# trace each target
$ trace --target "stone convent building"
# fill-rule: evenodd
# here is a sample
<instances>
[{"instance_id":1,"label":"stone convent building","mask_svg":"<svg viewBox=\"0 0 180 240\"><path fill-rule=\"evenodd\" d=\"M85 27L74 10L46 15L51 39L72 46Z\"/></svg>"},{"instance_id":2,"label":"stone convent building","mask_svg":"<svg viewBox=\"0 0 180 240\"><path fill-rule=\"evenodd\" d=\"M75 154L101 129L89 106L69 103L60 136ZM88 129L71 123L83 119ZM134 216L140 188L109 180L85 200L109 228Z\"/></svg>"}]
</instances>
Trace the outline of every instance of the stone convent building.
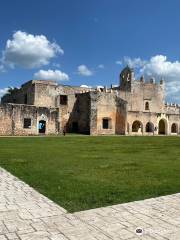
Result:
<instances>
[{"instance_id":1,"label":"stone convent building","mask_svg":"<svg viewBox=\"0 0 180 240\"><path fill-rule=\"evenodd\" d=\"M55 81L37 80L32 80L22 85L20 89L14 89L8 94L2 97L0 108L0 135L27 135L50 134L60 134L64 131L69 132L80 133L94 135L99 135L103 134L110 135L118 134L125 135L176 135L180 133L180 106L176 104L165 104L164 89L165 87L162 79L158 84L153 78L146 82L142 76L139 80L135 80L133 69L126 67L120 74L120 83L118 87L90 89L79 87L74 87L63 85L58 85Z\"/></svg>"}]
</instances>

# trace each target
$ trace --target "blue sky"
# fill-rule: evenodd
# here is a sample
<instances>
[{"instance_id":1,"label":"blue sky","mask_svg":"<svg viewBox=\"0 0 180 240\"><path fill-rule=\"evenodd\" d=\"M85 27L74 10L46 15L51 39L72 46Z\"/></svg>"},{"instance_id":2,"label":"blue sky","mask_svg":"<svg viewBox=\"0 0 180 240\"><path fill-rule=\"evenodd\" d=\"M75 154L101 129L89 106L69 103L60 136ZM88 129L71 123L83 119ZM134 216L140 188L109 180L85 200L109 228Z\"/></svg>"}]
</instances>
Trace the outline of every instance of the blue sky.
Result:
<instances>
[{"instance_id":1,"label":"blue sky","mask_svg":"<svg viewBox=\"0 0 180 240\"><path fill-rule=\"evenodd\" d=\"M90 86L103 85L118 84L118 79L119 73L124 65L128 64L134 67L138 78L142 73L147 79L154 75L158 80L162 77L166 80L168 93L167 100L172 101L180 102L180 59L179 55L180 49L180 1L176 0L153 0L149 1L145 0L77 0L33 0L29 1L17 0L1 0L0 17L0 49L1 53L0 74L0 95L7 86L19 86L24 82L34 78L53 78L64 84L77 85L85 84ZM42 47L39 49L38 44L38 40Z\"/></svg>"}]
</instances>

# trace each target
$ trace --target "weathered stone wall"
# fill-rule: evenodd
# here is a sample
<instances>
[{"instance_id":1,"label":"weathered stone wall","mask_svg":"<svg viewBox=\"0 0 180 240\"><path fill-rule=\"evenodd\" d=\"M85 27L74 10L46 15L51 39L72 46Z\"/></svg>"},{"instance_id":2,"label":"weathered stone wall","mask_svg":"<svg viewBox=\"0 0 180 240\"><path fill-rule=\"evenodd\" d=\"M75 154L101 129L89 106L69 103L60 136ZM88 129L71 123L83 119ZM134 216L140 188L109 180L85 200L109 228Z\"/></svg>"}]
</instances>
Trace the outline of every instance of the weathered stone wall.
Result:
<instances>
[{"instance_id":1,"label":"weathered stone wall","mask_svg":"<svg viewBox=\"0 0 180 240\"><path fill-rule=\"evenodd\" d=\"M8 103L25 104L32 105L34 104L35 92L35 86L31 81L23 85L22 86L20 89L14 89L11 94L8 94L1 98L1 102L4 103Z\"/></svg>"},{"instance_id":2,"label":"weathered stone wall","mask_svg":"<svg viewBox=\"0 0 180 240\"><path fill-rule=\"evenodd\" d=\"M121 98L128 102L128 111L139 111L156 112L160 112L164 111L164 84L146 83L144 83L139 81L136 81L132 82L132 88L131 92L128 92L120 90L119 95ZM145 105L147 101L149 104L149 110L145 110Z\"/></svg>"},{"instance_id":3,"label":"weathered stone wall","mask_svg":"<svg viewBox=\"0 0 180 240\"><path fill-rule=\"evenodd\" d=\"M90 112L90 97L89 93L81 93L83 94L69 95L68 96L68 97L71 96L68 111L69 109L69 117L66 124L68 132L76 132L85 134L89 134L90 130L90 122L89 118ZM77 129L76 130L74 125L76 125Z\"/></svg>"},{"instance_id":4,"label":"weathered stone wall","mask_svg":"<svg viewBox=\"0 0 180 240\"><path fill-rule=\"evenodd\" d=\"M91 93L91 114L90 121L91 121L90 125L91 127L90 132L92 135L101 134L121 134L125 133L125 128L126 110L125 104L126 104L123 100L118 98L118 97L115 93L111 92L93 92L95 93ZM103 127L103 119L108 119L109 125L107 129Z\"/></svg>"},{"instance_id":5,"label":"weathered stone wall","mask_svg":"<svg viewBox=\"0 0 180 240\"><path fill-rule=\"evenodd\" d=\"M52 81L44 81L40 80L42 81L35 81L35 94L34 105L38 106L55 107L56 103L56 99L57 93L56 91L57 83L56 83Z\"/></svg>"},{"instance_id":6,"label":"weathered stone wall","mask_svg":"<svg viewBox=\"0 0 180 240\"><path fill-rule=\"evenodd\" d=\"M0 135L12 135L12 107L11 105L7 105L3 104L5 105L0 105Z\"/></svg>"},{"instance_id":7,"label":"weathered stone wall","mask_svg":"<svg viewBox=\"0 0 180 240\"><path fill-rule=\"evenodd\" d=\"M57 103L59 104L57 104L59 108L59 114L60 128L60 132L62 133L64 129L68 132L70 131L69 125L68 122L72 113L74 107L75 101L76 103L76 98L74 94L69 94L71 95L67 95L67 105L60 105L60 96L61 95L57 96Z\"/></svg>"},{"instance_id":8,"label":"weathered stone wall","mask_svg":"<svg viewBox=\"0 0 180 240\"><path fill-rule=\"evenodd\" d=\"M42 120L46 121L46 134L58 134L58 129L59 125L58 118L58 109L56 108L49 108L32 106L17 104L2 104L0 108L0 135L35 135L39 134L39 128L38 130L39 121ZM31 127L29 128L24 128L24 119L26 118L31 119Z\"/></svg>"}]
</instances>

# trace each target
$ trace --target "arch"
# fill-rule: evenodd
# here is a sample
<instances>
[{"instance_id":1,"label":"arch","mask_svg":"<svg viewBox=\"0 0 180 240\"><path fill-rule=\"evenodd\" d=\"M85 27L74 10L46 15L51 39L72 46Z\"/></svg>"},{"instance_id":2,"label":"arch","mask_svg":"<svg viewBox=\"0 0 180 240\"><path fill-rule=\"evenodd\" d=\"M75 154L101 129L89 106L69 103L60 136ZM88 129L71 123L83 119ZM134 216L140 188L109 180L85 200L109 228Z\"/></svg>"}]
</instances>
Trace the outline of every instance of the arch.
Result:
<instances>
[{"instance_id":1,"label":"arch","mask_svg":"<svg viewBox=\"0 0 180 240\"><path fill-rule=\"evenodd\" d=\"M150 132L148 133L153 132L154 132L154 124L152 122L148 122L146 125L146 132Z\"/></svg>"},{"instance_id":2,"label":"arch","mask_svg":"<svg viewBox=\"0 0 180 240\"><path fill-rule=\"evenodd\" d=\"M167 133L167 123L165 119L161 119L159 122L158 129L158 133L164 135Z\"/></svg>"},{"instance_id":3,"label":"arch","mask_svg":"<svg viewBox=\"0 0 180 240\"><path fill-rule=\"evenodd\" d=\"M145 110L149 110L149 102L145 102Z\"/></svg>"},{"instance_id":4,"label":"arch","mask_svg":"<svg viewBox=\"0 0 180 240\"><path fill-rule=\"evenodd\" d=\"M178 131L178 127L176 123L173 123L171 126L171 133L177 133Z\"/></svg>"},{"instance_id":5,"label":"arch","mask_svg":"<svg viewBox=\"0 0 180 240\"><path fill-rule=\"evenodd\" d=\"M40 120L39 123L38 127L39 129L39 133L41 134L45 134L46 132L46 121L42 120Z\"/></svg>"},{"instance_id":6,"label":"arch","mask_svg":"<svg viewBox=\"0 0 180 240\"><path fill-rule=\"evenodd\" d=\"M143 126L141 122L137 120L133 122L132 127L132 132L141 132L142 133Z\"/></svg>"}]
</instances>

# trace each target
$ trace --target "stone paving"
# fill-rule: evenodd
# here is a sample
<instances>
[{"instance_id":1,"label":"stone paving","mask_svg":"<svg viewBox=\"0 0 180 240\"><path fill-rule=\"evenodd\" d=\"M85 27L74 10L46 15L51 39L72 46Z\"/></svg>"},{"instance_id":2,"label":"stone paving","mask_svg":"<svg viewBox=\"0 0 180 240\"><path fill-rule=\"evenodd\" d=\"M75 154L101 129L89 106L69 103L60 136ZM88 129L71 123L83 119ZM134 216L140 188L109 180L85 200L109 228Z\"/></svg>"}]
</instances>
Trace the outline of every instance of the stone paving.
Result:
<instances>
[{"instance_id":1,"label":"stone paving","mask_svg":"<svg viewBox=\"0 0 180 240\"><path fill-rule=\"evenodd\" d=\"M111 240L135 240L140 239L147 240L151 239L160 240L180 240L180 193L171 195L123 204L115 205L107 207L78 212L73 214L67 213L66 210L57 205L47 198L37 192L26 184L0 167L0 240Z\"/></svg>"}]
</instances>

